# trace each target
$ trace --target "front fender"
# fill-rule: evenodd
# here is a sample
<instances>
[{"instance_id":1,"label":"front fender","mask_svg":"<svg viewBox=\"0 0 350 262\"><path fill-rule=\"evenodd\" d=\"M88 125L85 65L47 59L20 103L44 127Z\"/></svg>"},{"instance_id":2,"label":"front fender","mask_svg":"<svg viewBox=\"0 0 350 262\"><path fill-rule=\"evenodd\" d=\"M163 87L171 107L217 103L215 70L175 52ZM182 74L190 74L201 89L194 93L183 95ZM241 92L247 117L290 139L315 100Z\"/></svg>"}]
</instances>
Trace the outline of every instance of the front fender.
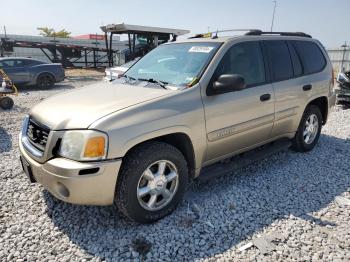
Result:
<instances>
[{"instance_id":1,"label":"front fender","mask_svg":"<svg viewBox=\"0 0 350 262\"><path fill-rule=\"evenodd\" d=\"M133 106L106 116L93 123L89 128L97 129L106 132L109 137L109 146L108 159L124 157L129 150L140 143L159 137L176 133L181 133L187 135L191 141L195 155L195 166L199 168L204 158L207 145L204 112L203 107L199 93L199 87L191 90L177 92L172 95L160 98Z\"/></svg>"},{"instance_id":2,"label":"front fender","mask_svg":"<svg viewBox=\"0 0 350 262\"><path fill-rule=\"evenodd\" d=\"M125 142L120 151L123 157L130 149L139 144L145 141L151 140L162 136L178 133L181 133L186 135L191 139L189 140L194 141L193 136L191 133L191 129L185 126L172 126L170 127L156 130L138 135L138 136L131 139Z\"/></svg>"}]
</instances>

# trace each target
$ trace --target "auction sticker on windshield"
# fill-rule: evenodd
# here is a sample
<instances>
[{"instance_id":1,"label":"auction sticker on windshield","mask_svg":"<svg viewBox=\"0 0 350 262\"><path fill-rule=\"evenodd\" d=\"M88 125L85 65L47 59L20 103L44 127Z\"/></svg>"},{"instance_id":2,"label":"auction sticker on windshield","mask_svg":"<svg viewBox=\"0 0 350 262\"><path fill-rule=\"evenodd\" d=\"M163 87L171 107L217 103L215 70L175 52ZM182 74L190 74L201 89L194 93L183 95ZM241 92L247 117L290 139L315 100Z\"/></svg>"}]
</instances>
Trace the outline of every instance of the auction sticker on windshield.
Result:
<instances>
[{"instance_id":1,"label":"auction sticker on windshield","mask_svg":"<svg viewBox=\"0 0 350 262\"><path fill-rule=\"evenodd\" d=\"M205 46L195 46L191 47L188 51L189 52L197 52L204 53L208 53L215 47Z\"/></svg>"}]
</instances>

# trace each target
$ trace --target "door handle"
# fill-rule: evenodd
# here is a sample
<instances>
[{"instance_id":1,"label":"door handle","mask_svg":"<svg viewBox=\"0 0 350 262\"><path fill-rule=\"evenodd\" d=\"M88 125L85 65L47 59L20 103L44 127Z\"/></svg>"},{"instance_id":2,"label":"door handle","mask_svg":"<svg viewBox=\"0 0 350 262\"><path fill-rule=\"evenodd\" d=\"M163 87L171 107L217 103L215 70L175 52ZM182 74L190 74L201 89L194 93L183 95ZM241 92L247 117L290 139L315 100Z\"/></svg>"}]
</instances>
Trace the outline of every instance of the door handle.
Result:
<instances>
[{"instance_id":1,"label":"door handle","mask_svg":"<svg viewBox=\"0 0 350 262\"><path fill-rule=\"evenodd\" d=\"M262 102L270 100L271 96L271 94L264 94L260 96L260 101Z\"/></svg>"},{"instance_id":2,"label":"door handle","mask_svg":"<svg viewBox=\"0 0 350 262\"><path fill-rule=\"evenodd\" d=\"M304 91L308 91L312 89L312 85L310 84L306 84L308 85L305 85L302 87Z\"/></svg>"}]
</instances>

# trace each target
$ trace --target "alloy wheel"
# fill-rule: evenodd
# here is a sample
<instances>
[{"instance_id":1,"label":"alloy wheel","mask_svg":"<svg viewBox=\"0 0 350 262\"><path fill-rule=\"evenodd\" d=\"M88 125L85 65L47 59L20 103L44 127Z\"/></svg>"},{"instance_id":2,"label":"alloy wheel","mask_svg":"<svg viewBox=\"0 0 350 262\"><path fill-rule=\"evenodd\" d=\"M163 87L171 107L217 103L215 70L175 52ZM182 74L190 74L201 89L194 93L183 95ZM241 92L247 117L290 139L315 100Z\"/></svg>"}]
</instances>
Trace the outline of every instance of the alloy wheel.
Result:
<instances>
[{"instance_id":1,"label":"alloy wheel","mask_svg":"<svg viewBox=\"0 0 350 262\"><path fill-rule=\"evenodd\" d=\"M307 144L311 144L315 139L317 135L319 126L319 122L317 116L314 114L310 114L305 123L303 134L303 138L305 143Z\"/></svg>"},{"instance_id":2,"label":"alloy wheel","mask_svg":"<svg viewBox=\"0 0 350 262\"><path fill-rule=\"evenodd\" d=\"M176 166L171 161L165 160L161 160L151 164L142 174L139 180L137 190L137 197L140 205L145 209L151 211L155 211L160 209L166 206L173 198L176 193L178 187L179 181L179 175Z\"/></svg>"}]
</instances>

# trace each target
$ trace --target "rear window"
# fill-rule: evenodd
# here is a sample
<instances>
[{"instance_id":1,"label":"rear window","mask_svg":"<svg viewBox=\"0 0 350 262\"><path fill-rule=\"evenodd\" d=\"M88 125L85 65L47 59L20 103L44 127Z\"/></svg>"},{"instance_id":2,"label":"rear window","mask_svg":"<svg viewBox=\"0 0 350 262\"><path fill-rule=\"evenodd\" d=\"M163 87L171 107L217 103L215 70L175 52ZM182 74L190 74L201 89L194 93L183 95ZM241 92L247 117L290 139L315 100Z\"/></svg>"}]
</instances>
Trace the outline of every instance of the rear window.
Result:
<instances>
[{"instance_id":1,"label":"rear window","mask_svg":"<svg viewBox=\"0 0 350 262\"><path fill-rule=\"evenodd\" d=\"M291 59L288 47L285 41L266 41L266 46L269 57L270 58L273 75L273 80L275 81L279 81L291 78L293 77L293 68Z\"/></svg>"},{"instance_id":2,"label":"rear window","mask_svg":"<svg viewBox=\"0 0 350 262\"><path fill-rule=\"evenodd\" d=\"M315 73L320 71L324 68L326 64L326 60L322 52L318 46L318 45L312 42L306 41L292 41L293 44L299 54L303 64L305 74L310 74Z\"/></svg>"}]
</instances>

